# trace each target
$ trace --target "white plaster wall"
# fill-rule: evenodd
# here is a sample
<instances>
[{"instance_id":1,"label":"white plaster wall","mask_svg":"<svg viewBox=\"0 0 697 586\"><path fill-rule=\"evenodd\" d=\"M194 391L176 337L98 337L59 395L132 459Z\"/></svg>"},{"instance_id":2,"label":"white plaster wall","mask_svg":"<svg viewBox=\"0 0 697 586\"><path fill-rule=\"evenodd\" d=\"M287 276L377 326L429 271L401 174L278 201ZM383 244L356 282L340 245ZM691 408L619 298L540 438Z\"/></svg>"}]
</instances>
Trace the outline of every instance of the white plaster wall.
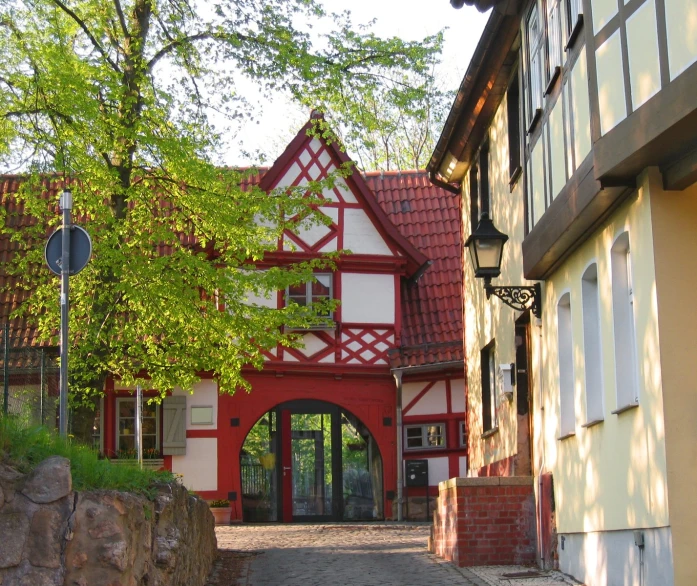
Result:
<instances>
[{"instance_id":1,"label":"white plaster wall","mask_svg":"<svg viewBox=\"0 0 697 586\"><path fill-rule=\"evenodd\" d=\"M617 0L592 0L593 26L594 33L596 34L617 14L618 10Z\"/></svg>"},{"instance_id":2,"label":"white plaster wall","mask_svg":"<svg viewBox=\"0 0 697 586\"><path fill-rule=\"evenodd\" d=\"M405 416L427 415L447 413L447 405L446 386L444 381L437 381L419 400L409 411L404 413ZM403 405L406 406L407 402L403 402ZM421 384L422 388L426 385Z\"/></svg>"},{"instance_id":3,"label":"white plaster wall","mask_svg":"<svg viewBox=\"0 0 697 586\"><path fill-rule=\"evenodd\" d=\"M295 161L288 170L278 182L275 189L278 189L291 186L295 181L300 173L300 166Z\"/></svg>"},{"instance_id":4,"label":"white plaster wall","mask_svg":"<svg viewBox=\"0 0 697 586\"><path fill-rule=\"evenodd\" d=\"M217 490L217 467L218 463L217 452L217 438L187 438L186 455L180 456L172 456L172 469L173 473L182 475L182 482L189 490L200 491L208 491Z\"/></svg>"},{"instance_id":5,"label":"white plaster wall","mask_svg":"<svg viewBox=\"0 0 697 586\"><path fill-rule=\"evenodd\" d=\"M601 133L605 134L625 118L627 114L626 109L624 80L622 62L620 39L620 34L618 30L596 50L596 59L601 129Z\"/></svg>"},{"instance_id":6,"label":"white plaster wall","mask_svg":"<svg viewBox=\"0 0 697 586\"><path fill-rule=\"evenodd\" d=\"M218 386L216 380L200 380L194 387L193 394L188 393L180 388L174 388L172 395L186 396L187 400L186 429L200 429L204 430L217 429L218 393ZM201 425L191 425L191 408L195 406L213 406L213 424Z\"/></svg>"},{"instance_id":7,"label":"white plaster wall","mask_svg":"<svg viewBox=\"0 0 697 586\"><path fill-rule=\"evenodd\" d=\"M578 167L591 150L591 132L588 77L586 55L586 50L584 46L574 66L571 75L571 84L572 116L574 132L574 141L573 145L576 165Z\"/></svg>"},{"instance_id":8,"label":"white plaster wall","mask_svg":"<svg viewBox=\"0 0 697 586\"><path fill-rule=\"evenodd\" d=\"M343 178L337 178L335 181L335 188L339 193L344 202L349 203L357 203L357 199Z\"/></svg>"},{"instance_id":9,"label":"white plaster wall","mask_svg":"<svg viewBox=\"0 0 697 586\"><path fill-rule=\"evenodd\" d=\"M550 177L551 183L551 192L552 198L556 197L566 183L565 162L564 139L563 110L563 100L559 98L550 113L549 121L550 133L550 149L551 171Z\"/></svg>"},{"instance_id":10,"label":"white plaster wall","mask_svg":"<svg viewBox=\"0 0 697 586\"><path fill-rule=\"evenodd\" d=\"M442 482L449 479L449 470L448 457L439 457L433 458L428 458L428 478L429 486L437 486L439 482Z\"/></svg>"},{"instance_id":11,"label":"white plaster wall","mask_svg":"<svg viewBox=\"0 0 697 586\"><path fill-rule=\"evenodd\" d=\"M633 109L637 109L660 90L660 79L658 45L656 13L654 0L647 0L626 22L629 63L629 69Z\"/></svg>"},{"instance_id":12,"label":"white plaster wall","mask_svg":"<svg viewBox=\"0 0 697 586\"><path fill-rule=\"evenodd\" d=\"M349 208L344 211L344 248L356 254L393 255L390 249L366 213L363 209Z\"/></svg>"},{"instance_id":13,"label":"white plaster wall","mask_svg":"<svg viewBox=\"0 0 697 586\"><path fill-rule=\"evenodd\" d=\"M667 26L668 56L669 60L670 80L674 79L688 67L697 60L697 0L665 0L665 7Z\"/></svg>"},{"instance_id":14,"label":"white plaster wall","mask_svg":"<svg viewBox=\"0 0 697 586\"><path fill-rule=\"evenodd\" d=\"M623 586L643 584L647 586L673 586L674 580L672 561L672 539L670 527L655 529L643 529L645 544L643 556L643 577L639 548L635 545L633 531L604 532L580 534L558 534L558 542L559 566L561 571L588 585L599 586Z\"/></svg>"},{"instance_id":15,"label":"white plaster wall","mask_svg":"<svg viewBox=\"0 0 697 586\"><path fill-rule=\"evenodd\" d=\"M465 396L464 379L451 380L451 407L453 413L461 413L465 411Z\"/></svg>"},{"instance_id":16,"label":"white plaster wall","mask_svg":"<svg viewBox=\"0 0 697 586\"><path fill-rule=\"evenodd\" d=\"M531 183L531 199L533 208L532 212L533 226L537 223L544 213L546 209L544 176L544 164L543 160L544 152L544 137L541 137L535 145L531 154L529 174Z\"/></svg>"},{"instance_id":17,"label":"white plaster wall","mask_svg":"<svg viewBox=\"0 0 697 586\"><path fill-rule=\"evenodd\" d=\"M462 477L467 477L467 457L461 456L463 457L459 457L459 476Z\"/></svg>"},{"instance_id":18,"label":"white plaster wall","mask_svg":"<svg viewBox=\"0 0 697 586\"><path fill-rule=\"evenodd\" d=\"M395 281L393 275L353 273L342 272L341 294L342 320L346 323L395 323Z\"/></svg>"}]
</instances>

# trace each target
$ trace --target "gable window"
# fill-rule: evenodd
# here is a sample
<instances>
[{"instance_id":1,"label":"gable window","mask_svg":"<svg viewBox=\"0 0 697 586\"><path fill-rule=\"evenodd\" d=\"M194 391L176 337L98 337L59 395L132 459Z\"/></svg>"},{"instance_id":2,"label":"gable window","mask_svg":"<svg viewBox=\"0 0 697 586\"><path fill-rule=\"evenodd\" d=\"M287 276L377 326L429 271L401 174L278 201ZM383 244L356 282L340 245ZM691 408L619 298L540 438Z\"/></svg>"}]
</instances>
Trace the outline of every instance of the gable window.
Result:
<instances>
[{"instance_id":1,"label":"gable window","mask_svg":"<svg viewBox=\"0 0 697 586\"><path fill-rule=\"evenodd\" d=\"M593 263L586 270L583 276L581 285L582 291L583 336L586 406L586 425L602 421L604 416L603 411L602 351L600 328L600 314L598 285L597 264Z\"/></svg>"},{"instance_id":2,"label":"gable window","mask_svg":"<svg viewBox=\"0 0 697 586\"><path fill-rule=\"evenodd\" d=\"M624 232L616 241L611 250L612 290L612 301L614 334L615 372L617 403L616 413L637 405L639 401L637 366L636 340L634 318L634 295L631 268L631 260L628 233Z\"/></svg>"},{"instance_id":3,"label":"gable window","mask_svg":"<svg viewBox=\"0 0 697 586\"><path fill-rule=\"evenodd\" d=\"M481 373L482 395L482 412L483 432L492 431L498 427L497 414L497 409L498 405L497 400L495 362L495 344L493 341L481 350Z\"/></svg>"},{"instance_id":4,"label":"gable window","mask_svg":"<svg viewBox=\"0 0 697 586\"><path fill-rule=\"evenodd\" d=\"M442 448L446 448L445 435L445 425L442 423L428 424L418 425L405 425L405 449L409 450Z\"/></svg>"},{"instance_id":5,"label":"gable window","mask_svg":"<svg viewBox=\"0 0 697 586\"><path fill-rule=\"evenodd\" d=\"M559 301L557 307L558 343L559 378L560 422L561 439L575 434L574 373L572 327L570 294L566 293Z\"/></svg>"},{"instance_id":6,"label":"gable window","mask_svg":"<svg viewBox=\"0 0 697 586\"><path fill-rule=\"evenodd\" d=\"M136 433L135 422L136 401L135 397L116 398L116 450L119 458L136 458L135 431ZM159 406L144 402L142 406L142 443L143 453L149 452L159 454L160 450L159 415Z\"/></svg>"},{"instance_id":7,"label":"gable window","mask_svg":"<svg viewBox=\"0 0 697 586\"><path fill-rule=\"evenodd\" d=\"M332 274L315 274L313 280L308 282L289 286L286 291L286 302L304 306L309 306L314 303L333 299L333 281ZM325 311L318 314L322 317L332 318L332 312Z\"/></svg>"}]
</instances>

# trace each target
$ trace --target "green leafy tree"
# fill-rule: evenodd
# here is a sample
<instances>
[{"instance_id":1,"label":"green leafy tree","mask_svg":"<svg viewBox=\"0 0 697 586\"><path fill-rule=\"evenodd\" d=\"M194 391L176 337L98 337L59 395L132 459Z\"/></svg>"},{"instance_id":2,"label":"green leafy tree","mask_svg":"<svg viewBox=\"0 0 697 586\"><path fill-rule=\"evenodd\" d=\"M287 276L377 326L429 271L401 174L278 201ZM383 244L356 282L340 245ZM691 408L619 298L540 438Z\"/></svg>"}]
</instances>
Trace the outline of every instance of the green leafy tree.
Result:
<instances>
[{"instance_id":1,"label":"green leafy tree","mask_svg":"<svg viewBox=\"0 0 697 586\"><path fill-rule=\"evenodd\" d=\"M126 384L142 383L165 391L177 385L190 389L203 371L215 373L224 392L247 386L240 372L244 365L262 366L262 348L295 343L291 328L310 324L314 318L298 305L279 310L248 304L249 294L264 295L310 278L313 269L331 262L323 259L262 271L249 270L275 246L282 231L300 221L313 221L312 199L301 190L266 195L256 188L239 186L251 173L217 166L225 146L225 133L211 121L233 120L245 111L236 89L241 78L256 80L267 93L285 91L302 103L329 112L351 87L352 96L371 95L388 80L424 74L440 46L438 36L417 44L378 38L368 30L353 28L348 14L329 15L313 0L221 0L211 3L174 0L6 0L0 7L0 168L28 173L17 199L37 221L35 229L12 234L20 249L11 268L31 295L19 311L36 321L41 338L55 340L59 322L56 281L41 265L45 225L59 225L55 201L46 201L46 187L51 180L72 186L76 215L85 221L94 241L94 256L86 269L71 281L71 389L99 393L107 376L119 377ZM315 34L310 24L331 21L331 33ZM319 193L333 178L310 186L310 192Z\"/></svg>"}]
</instances>

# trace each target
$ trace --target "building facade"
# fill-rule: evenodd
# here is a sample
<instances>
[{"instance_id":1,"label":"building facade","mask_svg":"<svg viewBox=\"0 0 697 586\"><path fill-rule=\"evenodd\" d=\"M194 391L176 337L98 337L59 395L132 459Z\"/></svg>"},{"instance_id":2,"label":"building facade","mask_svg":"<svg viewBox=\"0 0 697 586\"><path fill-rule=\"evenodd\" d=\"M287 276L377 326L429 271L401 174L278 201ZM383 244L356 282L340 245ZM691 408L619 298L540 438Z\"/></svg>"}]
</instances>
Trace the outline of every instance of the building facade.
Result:
<instances>
[{"instance_id":1,"label":"building facade","mask_svg":"<svg viewBox=\"0 0 697 586\"><path fill-rule=\"evenodd\" d=\"M459 200L431 184L424 172L360 174L355 168L323 191L320 209L327 222L287 232L275 251L254 265L260 270L333 251L339 253L335 271L319 271L312 282L264 297L249 295L249 303L273 308L331 298L341 302L327 317L326 325L302 331L302 344L295 348L280 346L266 349L264 370L244 370L252 391L222 394L213 375L205 372L194 389L167 389L168 395L161 403L143 405L143 444L146 462L180 474L184 485L208 499L230 499L233 521L367 520L406 517L425 520L435 499L438 483L466 471L466 447L462 440L465 413L461 323ZM251 180L267 191L324 179L349 161L337 144L312 135L312 119L301 129L276 162ZM135 390L109 378L89 433L95 446L108 458L120 461L135 457ZM12 196L22 179L8 176L3 183L4 204L18 223L33 221L14 205ZM4 320L29 292L16 294L9 275L3 275L5 291L1 306ZM27 320L9 320L14 337L35 345L35 333ZM404 462L417 460L416 477L406 476ZM13 245L7 236L0 240L3 254L12 255ZM54 197L61 185L48 182L46 197ZM145 398L158 396L160 389L144 389Z\"/></svg>"},{"instance_id":2,"label":"building facade","mask_svg":"<svg viewBox=\"0 0 697 586\"><path fill-rule=\"evenodd\" d=\"M495 7L462 84L429 166L433 182L462 191L464 238L474 233L484 212L508 238L496 286L541 284L541 317L506 306L496 295L488 299L467 258L463 267L467 388L469 475L535 475L539 563L546 567L556 566L586 583L597 585L642 584L688 585L697 582L697 563L690 552L695 511L689 502L694 473L690 462L696 444L688 357L696 344L687 292L690 288L697 170L697 46L694 39L695 1L538 0L518 3L502 2Z\"/></svg>"}]
</instances>

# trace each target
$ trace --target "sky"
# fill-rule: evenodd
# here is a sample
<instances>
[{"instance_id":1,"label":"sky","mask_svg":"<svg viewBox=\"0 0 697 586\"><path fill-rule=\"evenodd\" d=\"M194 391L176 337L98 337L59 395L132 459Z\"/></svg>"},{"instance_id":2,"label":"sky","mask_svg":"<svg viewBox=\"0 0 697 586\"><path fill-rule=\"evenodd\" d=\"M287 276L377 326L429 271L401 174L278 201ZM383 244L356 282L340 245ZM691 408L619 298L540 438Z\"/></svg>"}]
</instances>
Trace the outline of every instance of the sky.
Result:
<instances>
[{"instance_id":1,"label":"sky","mask_svg":"<svg viewBox=\"0 0 697 586\"><path fill-rule=\"evenodd\" d=\"M458 10L451 7L448 0L354 0L347 2L336 0L324 0L325 7L332 11L350 10L355 23L366 23L374 18L376 22L373 29L375 33L385 37L398 36L406 40L418 40L444 29L444 48L442 56L442 64L436 73L454 98L488 17L488 13L482 14L472 7L466 6ZM261 150L269 156L268 165L278 156L289 141L309 118L309 113L280 98L270 103L266 102L262 105L263 113L258 119L242 126L224 156L224 162L230 165L241 166L259 163L258 158L247 154ZM255 96L255 90L250 86L244 90L249 99L261 103Z\"/></svg>"}]
</instances>

